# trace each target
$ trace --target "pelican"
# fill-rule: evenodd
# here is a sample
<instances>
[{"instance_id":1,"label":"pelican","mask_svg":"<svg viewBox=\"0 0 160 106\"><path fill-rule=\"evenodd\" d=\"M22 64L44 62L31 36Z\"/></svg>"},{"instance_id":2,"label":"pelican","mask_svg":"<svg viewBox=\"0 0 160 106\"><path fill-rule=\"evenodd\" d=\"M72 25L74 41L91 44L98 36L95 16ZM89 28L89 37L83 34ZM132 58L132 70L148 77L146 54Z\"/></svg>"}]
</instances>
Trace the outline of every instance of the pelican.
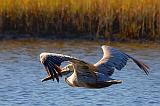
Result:
<instances>
[{"instance_id":1,"label":"pelican","mask_svg":"<svg viewBox=\"0 0 160 106\"><path fill-rule=\"evenodd\" d=\"M92 64L71 56L61 54L51 53L44 52L40 54L40 61L44 66L48 74L48 76L41 80L44 81L51 80L52 78L53 82L55 78L59 83L59 77L62 77L62 75L65 75L69 73L73 73L71 75L65 78L65 82L69 85L73 87L77 87L96 88L101 88L110 86L114 84L119 84L123 82L120 80L112 79L111 77L114 72L115 69L120 70L124 67L129 59L130 59L139 66L140 69L145 72L146 75L150 74L149 73L149 67L145 64L142 62L123 52L115 48L108 46L104 45L101 47L103 51L103 56L97 63L93 64ZM63 68L60 68L61 63L65 61L69 61L69 64Z\"/></svg>"}]
</instances>

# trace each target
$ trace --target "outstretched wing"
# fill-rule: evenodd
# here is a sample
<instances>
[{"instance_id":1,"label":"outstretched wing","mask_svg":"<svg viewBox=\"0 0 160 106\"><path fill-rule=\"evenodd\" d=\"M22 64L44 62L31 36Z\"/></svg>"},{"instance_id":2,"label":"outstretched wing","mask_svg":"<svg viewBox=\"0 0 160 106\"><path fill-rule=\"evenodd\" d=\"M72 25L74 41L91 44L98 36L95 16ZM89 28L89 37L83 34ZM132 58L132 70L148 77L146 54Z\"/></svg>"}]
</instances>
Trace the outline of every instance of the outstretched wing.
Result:
<instances>
[{"instance_id":1,"label":"outstretched wing","mask_svg":"<svg viewBox=\"0 0 160 106\"><path fill-rule=\"evenodd\" d=\"M78 82L81 83L95 83L97 79L97 74L95 73L96 71L96 67L92 64L87 63L83 61L74 61L73 64L73 66L75 70L74 71Z\"/></svg>"},{"instance_id":2,"label":"outstretched wing","mask_svg":"<svg viewBox=\"0 0 160 106\"><path fill-rule=\"evenodd\" d=\"M69 61L75 65L73 66L78 66L83 63L84 65L82 66L88 66L85 64L89 64L85 62L74 57L69 56L60 54L52 53L41 53L40 56L40 60L42 64L44 64L46 70L48 74L48 77L43 80L53 79L53 81L55 77L58 83L59 81L59 76L62 76L61 72L63 72L60 67L61 63L65 61ZM88 70L84 71L86 70L83 70L80 72L85 74L86 71L86 74Z\"/></svg>"},{"instance_id":3,"label":"outstretched wing","mask_svg":"<svg viewBox=\"0 0 160 106\"><path fill-rule=\"evenodd\" d=\"M121 70L126 64L128 59L132 59L148 76L149 71L148 73L148 71L149 67L145 64L144 63L137 60L125 53L120 51L120 50L113 48L112 47L103 45L102 48L104 54L103 55L102 59L95 64L93 65L97 67L98 71L99 71L104 74L110 76L113 74L114 70L114 69Z\"/></svg>"}]
</instances>

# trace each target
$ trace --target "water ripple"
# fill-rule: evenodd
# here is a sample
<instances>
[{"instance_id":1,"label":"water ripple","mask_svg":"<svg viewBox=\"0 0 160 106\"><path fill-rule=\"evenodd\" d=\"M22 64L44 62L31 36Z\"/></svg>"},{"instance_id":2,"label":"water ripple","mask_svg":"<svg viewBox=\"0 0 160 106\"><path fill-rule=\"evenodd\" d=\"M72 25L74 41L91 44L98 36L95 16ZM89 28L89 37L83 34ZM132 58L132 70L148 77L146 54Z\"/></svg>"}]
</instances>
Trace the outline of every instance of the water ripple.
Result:
<instances>
[{"instance_id":1,"label":"water ripple","mask_svg":"<svg viewBox=\"0 0 160 106\"><path fill-rule=\"evenodd\" d=\"M114 78L121 79L123 80L123 83L119 85L114 85L108 88L96 89L74 88L67 85L64 81L64 76L60 81L60 83L49 81L43 84L40 80L47 74L43 70L43 66L39 62L39 55L41 52L48 51L53 52L62 53L75 56L89 62L94 63L102 57L102 52L99 46L102 43L88 42L82 42L74 41L70 42L54 41L36 40L38 41L31 41L23 43L23 41L13 41L0 43L2 48L0 48L0 65L1 63L0 72L0 106L9 106L11 105L16 106L20 105L25 106L31 105L32 106L71 106L102 106L106 105L117 106L139 106L159 106L160 102L160 73L159 69L160 69L159 63L160 59L160 48L156 46L158 48L153 48L156 47L152 45L146 46L140 45L139 47L131 45L121 44L111 44L112 46L117 47L129 53L137 58L139 58L151 66L151 71L149 76L147 77L137 68L135 64L128 63L128 64L123 70L119 71L115 71ZM11 46L7 46L7 44Z\"/></svg>"}]
</instances>

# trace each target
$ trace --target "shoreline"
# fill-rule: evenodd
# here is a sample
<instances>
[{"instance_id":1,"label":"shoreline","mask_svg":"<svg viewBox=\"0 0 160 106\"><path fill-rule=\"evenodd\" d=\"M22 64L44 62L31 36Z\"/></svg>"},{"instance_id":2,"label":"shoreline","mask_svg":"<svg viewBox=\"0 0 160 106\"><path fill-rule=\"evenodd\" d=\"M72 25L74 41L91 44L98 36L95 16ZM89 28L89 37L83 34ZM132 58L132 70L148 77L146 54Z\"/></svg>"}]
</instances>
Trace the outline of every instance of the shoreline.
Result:
<instances>
[{"instance_id":1,"label":"shoreline","mask_svg":"<svg viewBox=\"0 0 160 106\"><path fill-rule=\"evenodd\" d=\"M77 37L76 34L58 35L42 35L38 34L40 35L36 34L0 34L0 41L7 40L29 40L36 39L57 40L76 40L80 41L78 40L87 41L95 41L110 42L118 42L133 43L154 43L159 44L160 42L160 40L159 39L155 40L141 39L130 39L128 38L129 39L124 38L126 39L115 38L109 39L111 38L105 38L101 37L97 38L93 35L89 35L85 34L87 35L82 34L82 36L79 36L79 33Z\"/></svg>"}]
</instances>

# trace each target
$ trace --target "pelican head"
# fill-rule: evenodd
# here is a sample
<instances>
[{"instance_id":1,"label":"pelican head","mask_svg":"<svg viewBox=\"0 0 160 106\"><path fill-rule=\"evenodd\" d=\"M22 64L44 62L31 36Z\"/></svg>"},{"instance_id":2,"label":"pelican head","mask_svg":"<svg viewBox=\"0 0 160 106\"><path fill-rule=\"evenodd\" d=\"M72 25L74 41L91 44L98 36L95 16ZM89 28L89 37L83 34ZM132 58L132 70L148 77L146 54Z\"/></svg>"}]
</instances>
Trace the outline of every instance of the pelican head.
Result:
<instances>
[{"instance_id":1,"label":"pelican head","mask_svg":"<svg viewBox=\"0 0 160 106\"><path fill-rule=\"evenodd\" d=\"M69 71L73 72L74 70L73 64L71 64L73 63L69 64L62 68L63 71Z\"/></svg>"},{"instance_id":2,"label":"pelican head","mask_svg":"<svg viewBox=\"0 0 160 106\"><path fill-rule=\"evenodd\" d=\"M67 75L74 72L74 68L72 63L70 64L69 64L62 68L62 73L63 75Z\"/></svg>"}]
</instances>

